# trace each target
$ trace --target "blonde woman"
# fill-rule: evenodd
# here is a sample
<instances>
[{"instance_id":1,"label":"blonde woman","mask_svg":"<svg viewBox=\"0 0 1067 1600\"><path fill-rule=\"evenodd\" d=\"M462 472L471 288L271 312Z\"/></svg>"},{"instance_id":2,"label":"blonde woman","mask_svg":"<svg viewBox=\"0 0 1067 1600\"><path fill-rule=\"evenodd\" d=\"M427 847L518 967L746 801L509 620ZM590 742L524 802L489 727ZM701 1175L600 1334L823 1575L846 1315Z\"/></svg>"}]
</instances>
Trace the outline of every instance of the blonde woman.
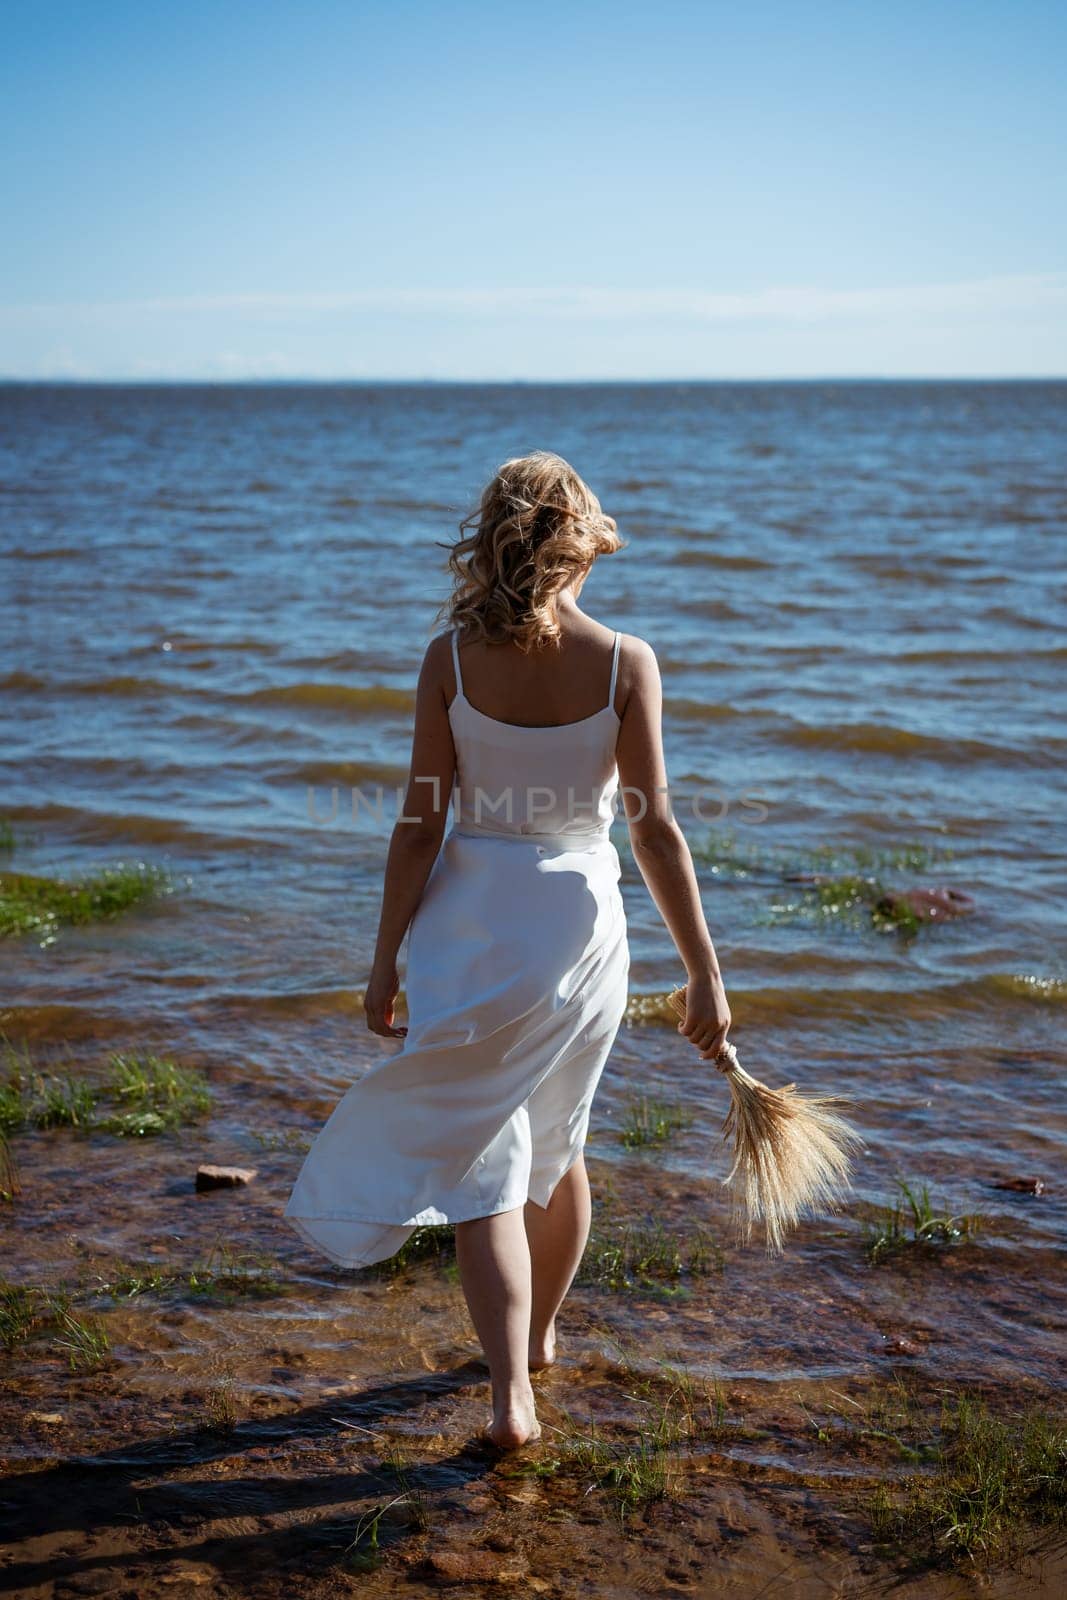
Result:
<instances>
[{"instance_id":1,"label":"blonde woman","mask_svg":"<svg viewBox=\"0 0 1067 1600\"><path fill-rule=\"evenodd\" d=\"M590 1195L583 1154L593 1096L626 1007L629 957L618 853L608 834L620 783L634 857L687 970L688 1012L680 1029L708 1061L717 1056L732 1020L688 848L669 804L661 734L661 687L655 654L642 639L614 632L582 611L578 598L595 559L622 547L614 522L566 460L537 451L501 465L449 555L455 588L445 609L451 626L430 641L419 673L411 767L404 808L389 845L376 950L364 1002L369 1029L401 1044L345 1094L307 1156L284 1212L301 1236L336 1262L357 1268L390 1257L417 1226L453 1224L462 1288L492 1379L492 1418L484 1434L496 1446L513 1449L540 1435L530 1374L554 1360L556 1317L583 1255L590 1226ZM399 951L407 933L406 1028L395 1024Z\"/></svg>"}]
</instances>

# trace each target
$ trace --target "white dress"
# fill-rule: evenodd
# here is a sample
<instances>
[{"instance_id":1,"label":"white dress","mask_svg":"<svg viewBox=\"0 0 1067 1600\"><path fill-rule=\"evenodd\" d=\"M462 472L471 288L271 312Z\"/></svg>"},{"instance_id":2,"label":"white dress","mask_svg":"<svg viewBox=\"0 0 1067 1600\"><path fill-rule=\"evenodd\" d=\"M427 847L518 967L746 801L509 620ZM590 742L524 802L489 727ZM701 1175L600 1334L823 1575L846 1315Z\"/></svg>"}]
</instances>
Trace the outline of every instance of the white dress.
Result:
<instances>
[{"instance_id":1,"label":"white dress","mask_svg":"<svg viewBox=\"0 0 1067 1600\"><path fill-rule=\"evenodd\" d=\"M406 981L408 1031L401 1048L377 1063L345 1092L305 1158L283 1214L305 1241L342 1266L363 1267L394 1255L417 1226L455 1223L516 1208L531 1199L543 1207L585 1144L592 1100L626 1007L630 959L617 851L609 835L618 780L615 752L619 721L614 705L620 641L615 635L607 700L596 714L564 725L529 727L499 721L477 710L464 696L455 630L452 642L457 691L448 710L457 759L456 810L409 930Z\"/></svg>"}]
</instances>

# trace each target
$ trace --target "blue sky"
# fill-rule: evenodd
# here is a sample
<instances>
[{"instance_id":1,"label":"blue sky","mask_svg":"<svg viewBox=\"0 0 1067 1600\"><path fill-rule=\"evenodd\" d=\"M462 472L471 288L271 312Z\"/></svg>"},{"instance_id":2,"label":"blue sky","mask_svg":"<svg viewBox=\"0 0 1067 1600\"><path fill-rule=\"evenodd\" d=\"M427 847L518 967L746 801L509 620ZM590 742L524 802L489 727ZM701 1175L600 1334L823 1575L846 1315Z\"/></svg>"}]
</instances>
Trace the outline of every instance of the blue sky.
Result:
<instances>
[{"instance_id":1,"label":"blue sky","mask_svg":"<svg viewBox=\"0 0 1067 1600\"><path fill-rule=\"evenodd\" d=\"M161 0L5 0L0 68L0 375L18 377L643 378L1067 374L1067 142L1062 90L1067 8L1058 2L686 3L456 4Z\"/></svg>"}]
</instances>

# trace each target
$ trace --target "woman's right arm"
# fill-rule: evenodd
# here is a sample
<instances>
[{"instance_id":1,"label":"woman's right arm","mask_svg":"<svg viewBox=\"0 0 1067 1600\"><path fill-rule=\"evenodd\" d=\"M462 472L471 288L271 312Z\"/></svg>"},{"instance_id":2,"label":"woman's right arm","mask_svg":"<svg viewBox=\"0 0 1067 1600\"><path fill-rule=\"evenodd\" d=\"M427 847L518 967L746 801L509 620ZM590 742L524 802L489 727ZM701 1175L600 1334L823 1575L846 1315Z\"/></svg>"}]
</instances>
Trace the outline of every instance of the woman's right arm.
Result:
<instances>
[{"instance_id":1,"label":"woman's right arm","mask_svg":"<svg viewBox=\"0 0 1067 1600\"><path fill-rule=\"evenodd\" d=\"M686 1019L678 1028L698 1048L705 1059L716 1059L732 1021L713 942L705 919L691 854L684 834L672 814L662 739L662 687L656 654L644 640L625 635L620 672L626 692L616 754L632 850L641 874L676 946L688 974Z\"/></svg>"}]
</instances>

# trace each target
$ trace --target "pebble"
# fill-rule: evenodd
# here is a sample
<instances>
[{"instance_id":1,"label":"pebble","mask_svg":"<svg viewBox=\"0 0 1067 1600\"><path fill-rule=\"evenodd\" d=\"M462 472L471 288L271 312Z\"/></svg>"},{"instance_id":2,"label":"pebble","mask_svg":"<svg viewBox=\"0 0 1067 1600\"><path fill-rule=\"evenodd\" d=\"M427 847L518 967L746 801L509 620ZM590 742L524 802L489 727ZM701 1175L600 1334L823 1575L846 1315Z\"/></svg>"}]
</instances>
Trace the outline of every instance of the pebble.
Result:
<instances>
[{"instance_id":1,"label":"pebble","mask_svg":"<svg viewBox=\"0 0 1067 1600\"><path fill-rule=\"evenodd\" d=\"M247 1169L209 1164L202 1164L196 1170L196 1190L203 1190L232 1187L249 1183L257 1174L258 1169Z\"/></svg>"}]
</instances>

